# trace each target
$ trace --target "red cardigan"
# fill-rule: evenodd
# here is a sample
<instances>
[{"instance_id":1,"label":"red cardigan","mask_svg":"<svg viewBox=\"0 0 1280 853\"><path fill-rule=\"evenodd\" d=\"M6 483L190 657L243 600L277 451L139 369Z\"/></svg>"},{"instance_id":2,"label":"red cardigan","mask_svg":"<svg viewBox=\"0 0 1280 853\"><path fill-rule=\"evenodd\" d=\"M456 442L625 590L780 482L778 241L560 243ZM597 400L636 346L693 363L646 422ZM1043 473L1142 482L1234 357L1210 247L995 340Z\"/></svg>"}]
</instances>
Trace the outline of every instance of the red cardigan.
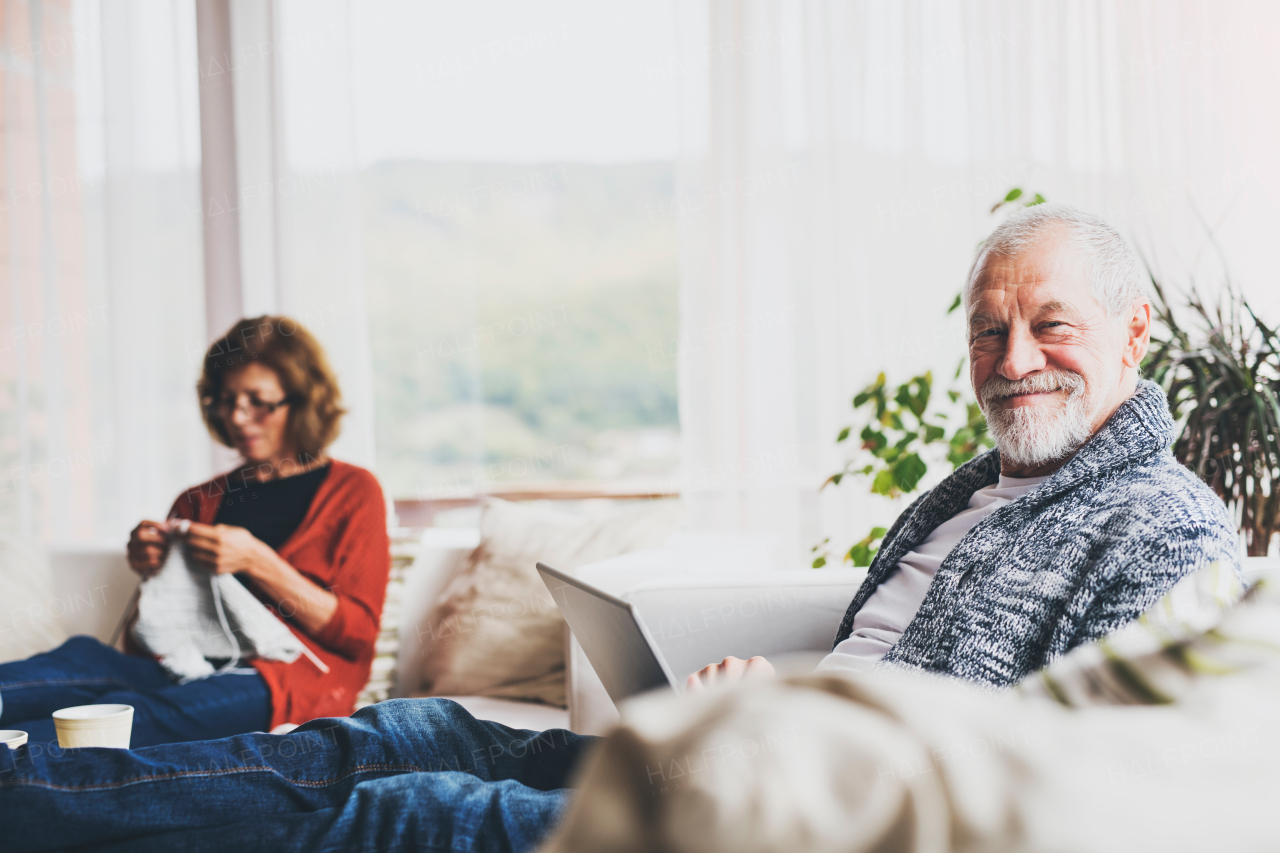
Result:
<instances>
[{"instance_id":1,"label":"red cardigan","mask_svg":"<svg viewBox=\"0 0 1280 853\"><path fill-rule=\"evenodd\" d=\"M326 675L304 654L292 663L263 660L251 661L270 689L272 705L271 728L287 722L300 724L316 717L349 715L370 673L390 569L390 558L385 501L375 475L360 467L334 460L301 525L277 551L281 558L311 580L333 593L339 602L331 620L313 637L296 625L247 577L246 584L331 670ZM249 487L223 475L179 495L170 514L211 525L224 494Z\"/></svg>"}]
</instances>

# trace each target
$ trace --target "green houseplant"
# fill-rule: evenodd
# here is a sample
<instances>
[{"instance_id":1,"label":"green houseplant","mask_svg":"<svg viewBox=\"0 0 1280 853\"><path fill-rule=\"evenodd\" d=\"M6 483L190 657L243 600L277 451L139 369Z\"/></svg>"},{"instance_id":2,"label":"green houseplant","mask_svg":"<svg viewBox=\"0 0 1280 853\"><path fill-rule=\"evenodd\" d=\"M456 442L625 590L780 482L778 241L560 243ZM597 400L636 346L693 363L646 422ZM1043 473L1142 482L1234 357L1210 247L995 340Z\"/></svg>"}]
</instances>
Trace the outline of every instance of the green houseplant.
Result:
<instances>
[{"instance_id":1,"label":"green houseplant","mask_svg":"<svg viewBox=\"0 0 1280 853\"><path fill-rule=\"evenodd\" d=\"M882 371L874 381L853 398L852 408L867 418L857 436L861 442L841 470L831 475L822 485L838 485L848 476L869 477L871 493L894 497L915 492L929 468L921 454L930 444L945 447L946 458L953 468L967 461L991 445L985 421L976 402L963 403L962 416L952 419L953 412L942 411L936 404L931 371L911 378L893 389ZM856 566L869 566L887 529L875 526L865 538L848 549L842 558ZM830 556L826 551L827 540L814 547L813 568L825 567ZM854 426L842 428L836 439L839 444L845 442L853 435ZM961 393L953 388L945 393L954 407L960 405Z\"/></svg>"},{"instance_id":2,"label":"green houseplant","mask_svg":"<svg viewBox=\"0 0 1280 853\"><path fill-rule=\"evenodd\" d=\"M1158 323L1144 367L1145 373L1165 389L1170 408L1180 427L1173 448L1176 457L1211 486L1226 503L1244 533L1249 556L1265 556L1280 525L1280 339L1275 328L1262 322L1244 297L1228 282L1214 308L1210 309L1193 286L1186 301L1192 323L1185 326L1172 309L1161 284L1152 275L1153 312Z\"/></svg>"}]
</instances>

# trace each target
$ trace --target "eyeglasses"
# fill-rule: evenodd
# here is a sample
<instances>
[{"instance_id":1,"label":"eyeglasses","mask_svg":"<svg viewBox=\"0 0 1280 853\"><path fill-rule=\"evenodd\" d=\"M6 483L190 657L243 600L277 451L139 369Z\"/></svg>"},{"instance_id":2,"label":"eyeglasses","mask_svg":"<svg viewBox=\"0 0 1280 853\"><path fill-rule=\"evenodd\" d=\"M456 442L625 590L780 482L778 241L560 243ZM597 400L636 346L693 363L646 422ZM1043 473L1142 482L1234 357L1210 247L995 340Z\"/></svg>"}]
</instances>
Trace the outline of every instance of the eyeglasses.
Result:
<instances>
[{"instance_id":1,"label":"eyeglasses","mask_svg":"<svg viewBox=\"0 0 1280 853\"><path fill-rule=\"evenodd\" d=\"M254 420L261 420L273 414L280 408L290 404L291 400L288 396L277 401L264 401L252 394L244 394L233 397L228 395L217 401L214 408L224 417L228 417L232 415L242 407L239 401L240 396L246 397L246 401L243 407Z\"/></svg>"}]
</instances>

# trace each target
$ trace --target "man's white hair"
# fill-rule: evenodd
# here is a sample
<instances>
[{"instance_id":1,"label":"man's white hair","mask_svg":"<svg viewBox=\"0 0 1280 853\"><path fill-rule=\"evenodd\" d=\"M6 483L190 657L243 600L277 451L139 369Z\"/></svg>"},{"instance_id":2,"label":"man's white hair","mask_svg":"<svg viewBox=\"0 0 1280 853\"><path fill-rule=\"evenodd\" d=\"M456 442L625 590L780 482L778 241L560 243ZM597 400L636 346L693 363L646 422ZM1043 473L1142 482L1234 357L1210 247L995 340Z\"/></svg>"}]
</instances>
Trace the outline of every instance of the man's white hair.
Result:
<instances>
[{"instance_id":1,"label":"man's white hair","mask_svg":"<svg viewBox=\"0 0 1280 853\"><path fill-rule=\"evenodd\" d=\"M1069 205L1058 203L1042 203L1019 210L998 226L980 246L963 293L966 312L970 302L970 292L975 278L989 256L1015 257L1035 245L1047 234L1064 233L1070 242L1087 256L1086 267L1093 294L1103 306L1109 319L1116 319L1136 301L1147 299L1146 272L1137 254L1117 231L1100 218Z\"/></svg>"}]
</instances>

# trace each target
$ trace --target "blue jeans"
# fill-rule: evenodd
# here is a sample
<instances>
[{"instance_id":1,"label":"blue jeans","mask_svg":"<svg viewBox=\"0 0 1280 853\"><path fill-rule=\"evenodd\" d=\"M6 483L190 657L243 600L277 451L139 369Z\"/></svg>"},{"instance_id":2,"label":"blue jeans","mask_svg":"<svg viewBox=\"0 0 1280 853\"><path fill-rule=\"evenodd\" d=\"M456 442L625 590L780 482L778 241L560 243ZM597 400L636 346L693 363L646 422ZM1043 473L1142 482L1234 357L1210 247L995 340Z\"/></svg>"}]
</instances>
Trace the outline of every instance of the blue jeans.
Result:
<instances>
[{"instance_id":1,"label":"blue jeans","mask_svg":"<svg viewBox=\"0 0 1280 853\"><path fill-rule=\"evenodd\" d=\"M57 745L51 712L74 705L120 703L135 707L130 745L135 748L160 744L222 737L269 728L272 713L269 690L259 674L224 674L181 685L174 684L159 664L150 659L126 655L90 637L77 636L52 651L23 660L0 664L0 728L27 731L32 744Z\"/></svg>"},{"instance_id":2,"label":"blue jeans","mask_svg":"<svg viewBox=\"0 0 1280 853\"><path fill-rule=\"evenodd\" d=\"M349 718L316 719L285 735L245 734L220 740L158 746L132 751L97 748L59 751L0 748L0 834L9 853L89 846L96 850L143 851L429 851L522 851L534 848L557 822L568 797L567 778L593 739L557 729L535 734L476 719L448 699L391 700L364 708Z\"/></svg>"}]
</instances>

